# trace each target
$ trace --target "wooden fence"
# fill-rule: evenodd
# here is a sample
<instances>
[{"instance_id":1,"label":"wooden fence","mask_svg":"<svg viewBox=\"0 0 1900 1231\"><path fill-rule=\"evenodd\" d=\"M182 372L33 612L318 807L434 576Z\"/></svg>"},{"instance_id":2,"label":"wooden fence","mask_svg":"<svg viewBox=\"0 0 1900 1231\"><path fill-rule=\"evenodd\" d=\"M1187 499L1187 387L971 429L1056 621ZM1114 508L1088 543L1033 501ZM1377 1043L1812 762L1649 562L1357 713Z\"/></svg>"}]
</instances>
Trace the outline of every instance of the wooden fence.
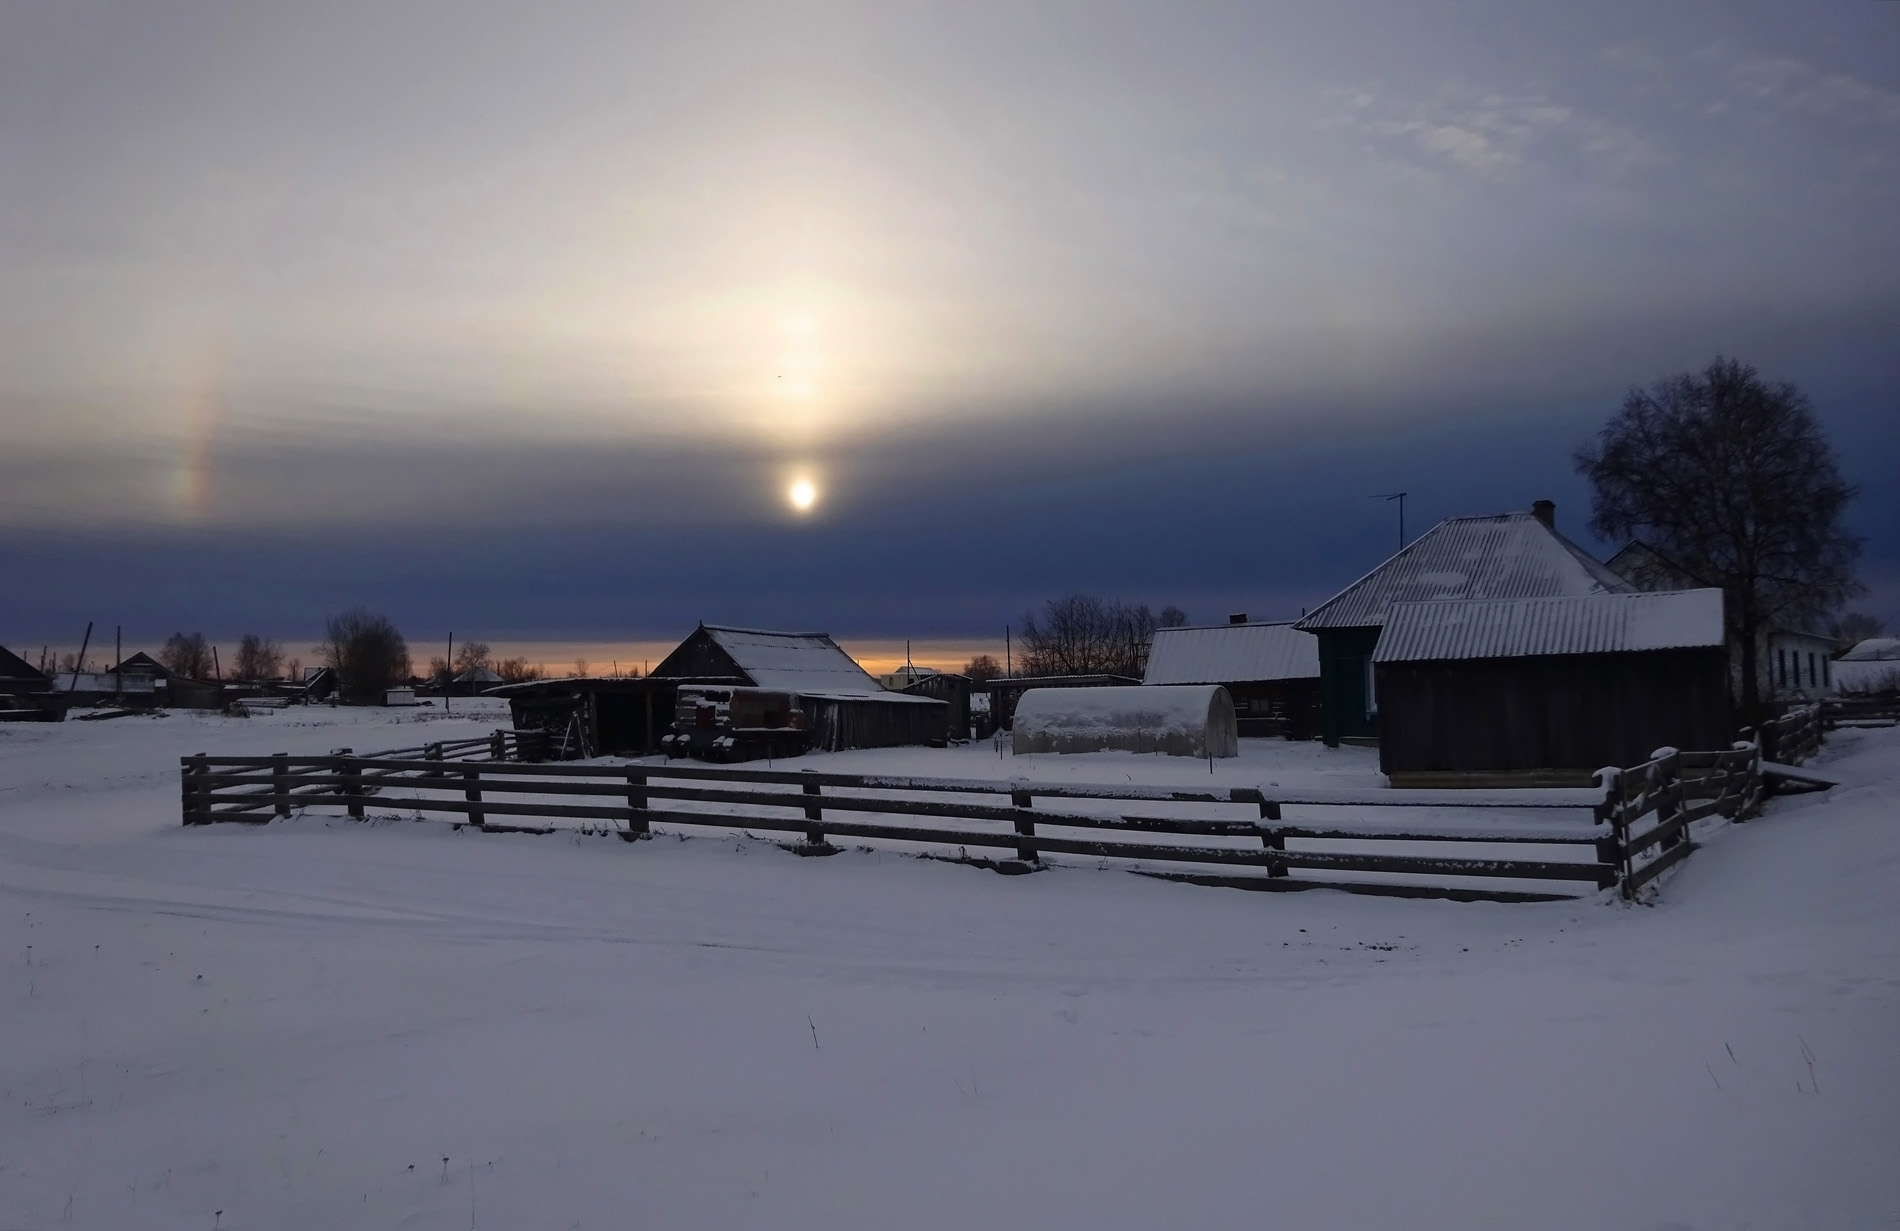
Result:
<instances>
[{"instance_id":1,"label":"wooden fence","mask_svg":"<svg viewBox=\"0 0 1900 1231\"><path fill-rule=\"evenodd\" d=\"M1534 791L1210 789L877 776L675 763L606 765L543 764L545 731L513 731L366 754L340 749L326 756L185 757L180 765L183 823L266 822L309 806L337 807L359 820L373 807L413 817L436 813L485 832L551 833L560 821L600 827L633 842L659 826L790 833L800 854L835 854L834 838L956 849L956 858L1009 872L1033 870L1051 855L1120 861L1145 874L1196 883L1285 890L1329 887L1364 893L1510 901L1553 900L1577 895L1544 888L1492 887L1499 880L1615 887L1628 899L1695 849L1691 826L1715 816L1739 823L1758 813L1765 793L1764 761L1797 764L1818 749L1833 711L1815 706L1793 711L1724 751L1660 750L1643 766L1599 771L1597 788ZM1457 813L1464 825L1413 820L1420 812L1435 818ZM1287 807L1338 819L1287 819Z\"/></svg>"},{"instance_id":2,"label":"wooden fence","mask_svg":"<svg viewBox=\"0 0 1900 1231\"><path fill-rule=\"evenodd\" d=\"M800 854L833 854L833 838L956 849L958 858L1007 871L1029 871L1051 855L1131 862L1152 876L1269 889L1341 888L1359 892L1516 901L1574 897L1547 888L1489 887L1498 880L1614 886L1620 853L1597 826L1605 794L1597 790L1521 792L1184 790L1176 788L886 777L794 771L753 771L687 764L600 766L453 761L446 751L438 760L338 753L320 757L186 757L181 768L184 823L263 822L302 807L327 804L360 819L372 808L402 815L443 814L484 831L550 832L558 821L598 824L634 841L659 826L790 833ZM1364 819L1367 809L1462 813L1467 826ZM1285 820L1288 806L1350 820ZM1485 821L1515 810L1538 819ZM1384 876L1381 882L1313 877Z\"/></svg>"},{"instance_id":3,"label":"wooden fence","mask_svg":"<svg viewBox=\"0 0 1900 1231\"><path fill-rule=\"evenodd\" d=\"M1696 849L1690 827L1699 820L1718 815L1739 823L1758 813L1763 796L1762 751L1756 742L1738 742L1731 750L1720 752L1659 750L1651 761L1633 768L1607 772L1606 797L1599 811L1599 819L1609 826L1622 897L1634 900L1641 888Z\"/></svg>"},{"instance_id":4,"label":"wooden fence","mask_svg":"<svg viewBox=\"0 0 1900 1231\"><path fill-rule=\"evenodd\" d=\"M1887 726L1900 725L1900 693L1845 696L1830 698L1822 705L1825 724L1828 728L1844 726Z\"/></svg>"}]
</instances>

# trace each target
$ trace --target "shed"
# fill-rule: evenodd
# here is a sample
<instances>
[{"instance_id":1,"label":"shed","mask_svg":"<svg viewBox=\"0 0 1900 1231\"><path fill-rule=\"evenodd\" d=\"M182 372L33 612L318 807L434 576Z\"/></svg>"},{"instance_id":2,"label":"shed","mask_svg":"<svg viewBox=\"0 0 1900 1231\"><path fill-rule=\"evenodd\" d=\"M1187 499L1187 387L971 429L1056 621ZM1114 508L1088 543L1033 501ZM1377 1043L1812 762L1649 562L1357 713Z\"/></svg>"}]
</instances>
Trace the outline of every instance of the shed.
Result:
<instances>
[{"instance_id":1,"label":"shed","mask_svg":"<svg viewBox=\"0 0 1900 1231\"><path fill-rule=\"evenodd\" d=\"M1241 737L1282 736L1292 739L1312 739L1318 732L1320 712L1320 664L1317 638L1286 623L1231 623L1216 626L1163 628L1155 632L1143 681L1144 687L1218 683L1231 697Z\"/></svg>"},{"instance_id":2,"label":"shed","mask_svg":"<svg viewBox=\"0 0 1900 1231\"><path fill-rule=\"evenodd\" d=\"M1555 504L1539 500L1530 512L1446 519L1293 625L1318 637L1321 665L1322 733L1327 743L1375 741L1381 733L1378 696L1373 686L1373 656L1392 605L1405 602L1569 597L1633 592L1636 588L1555 530Z\"/></svg>"},{"instance_id":3,"label":"shed","mask_svg":"<svg viewBox=\"0 0 1900 1231\"><path fill-rule=\"evenodd\" d=\"M1381 716L1381 767L1395 786L1536 785L1587 784L1597 767L1639 764L1660 747L1724 748L1733 736L1721 591L1715 588L1683 591L1496 600L1448 600L1392 604L1374 656L1375 690Z\"/></svg>"},{"instance_id":4,"label":"shed","mask_svg":"<svg viewBox=\"0 0 1900 1231\"><path fill-rule=\"evenodd\" d=\"M950 707L940 700L885 691L825 633L785 633L701 624L644 678L577 679L506 685L487 692L509 698L515 727L549 729L577 755L642 754L661 750L742 760L759 756L940 742L947 739ZM744 725L745 715L755 712L764 716L756 729Z\"/></svg>"},{"instance_id":5,"label":"shed","mask_svg":"<svg viewBox=\"0 0 1900 1231\"><path fill-rule=\"evenodd\" d=\"M64 718L69 700L52 693L52 680L27 661L0 646L0 721L58 721Z\"/></svg>"},{"instance_id":6,"label":"shed","mask_svg":"<svg viewBox=\"0 0 1900 1231\"><path fill-rule=\"evenodd\" d=\"M1016 706L1011 748L1015 754L1088 752L1110 750L1198 757L1230 757L1238 755L1234 706L1225 689L1217 685L1176 685L1033 689L1024 693Z\"/></svg>"},{"instance_id":7,"label":"shed","mask_svg":"<svg viewBox=\"0 0 1900 1231\"><path fill-rule=\"evenodd\" d=\"M1782 707L1819 700L1833 691L1831 664L1832 638L1811 631L1769 625L1758 632L1755 653L1756 694L1765 702ZM1699 574L1643 540L1633 539L1609 559L1607 566L1639 591L1663 591L1707 588L1719 583L1717 579ZM1741 639L1730 629L1728 640L1731 692L1738 697L1743 690L1744 662Z\"/></svg>"},{"instance_id":8,"label":"shed","mask_svg":"<svg viewBox=\"0 0 1900 1231\"><path fill-rule=\"evenodd\" d=\"M15 695L50 691L52 684L48 676L33 665L0 645L0 694Z\"/></svg>"},{"instance_id":9,"label":"shed","mask_svg":"<svg viewBox=\"0 0 1900 1231\"><path fill-rule=\"evenodd\" d=\"M1051 688L1137 687L1141 681L1133 677L1102 673L1098 674L1047 676L1009 676L993 678L985 686L990 704L991 729L1011 730L1016 706L1023 695L1032 689Z\"/></svg>"}]
</instances>

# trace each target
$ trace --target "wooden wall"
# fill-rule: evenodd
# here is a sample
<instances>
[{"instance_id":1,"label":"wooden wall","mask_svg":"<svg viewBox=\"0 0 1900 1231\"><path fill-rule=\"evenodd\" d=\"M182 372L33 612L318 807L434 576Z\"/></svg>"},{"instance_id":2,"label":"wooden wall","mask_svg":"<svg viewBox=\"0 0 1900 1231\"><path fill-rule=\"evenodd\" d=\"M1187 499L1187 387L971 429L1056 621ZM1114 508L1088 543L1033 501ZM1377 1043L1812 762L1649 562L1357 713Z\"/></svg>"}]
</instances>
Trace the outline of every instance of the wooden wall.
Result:
<instances>
[{"instance_id":1,"label":"wooden wall","mask_svg":"<svg viewBox=\"0 0 1900 1231\"><path fill-rule=\"evenodd\" d=\"M1722 749L1734 739L1725 650L1711 649L1378 665L1381 770L1388 773L1519 771L1553 769L1584 771L1643 763L1656 748Z\"/></svg>"}]
</instances>

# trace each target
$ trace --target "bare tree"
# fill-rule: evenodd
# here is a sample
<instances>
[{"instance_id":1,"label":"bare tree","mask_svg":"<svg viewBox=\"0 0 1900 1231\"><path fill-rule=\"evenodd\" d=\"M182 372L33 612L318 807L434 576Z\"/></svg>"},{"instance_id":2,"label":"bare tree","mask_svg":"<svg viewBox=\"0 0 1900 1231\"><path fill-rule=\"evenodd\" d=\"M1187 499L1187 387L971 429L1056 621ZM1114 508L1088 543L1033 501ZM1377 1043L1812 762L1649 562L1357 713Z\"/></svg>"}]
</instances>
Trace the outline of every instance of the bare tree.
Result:
<instances>
[{"instance_id":1,"label":"bare tree","mask_svg":"<svg viewBox=\"0 0 1900 1231\"><path fill-rule=\"evenodd\" d=\"M175 632L164 644L157 656L162 665L173 675L189 679L208 679L212 673L211 651L202 633L183 634Z\"/></svg>"},{"instance_id":2,"label":"bare tree","mask_svg":"<svg viewBox=\"0 0 1900 1231\"><path fill-rule=\"evenodd\" d=\"M1861 641L1882 636L1885 630L1884 622L1879 618L1863 612L1850 612L1833 621L1829 630L1837 654L1845 652Z\"/></svg>"},{"instance_id":3,"label":"bare tree","mask_svg":"<svg viewBox=\"0 0 1900 1231\"><path fill-rule=\"evenodd\" d=\"M569 678L579 679L588 677L589 662L583 658L577 658L573 663Z\"/></svg>"},{"instance_id":4,"label":"bare tree","mask_svg":"<svg viewBox=\"0 0 1900 1231\"><path fill-rule=\"evenodd\" d=\"M1000 677L1002 673L1002 667L991 654L978 654L965 664L962 674L977 683L985 683Z\"/></svg>"},{"instance_id":5,"label":"bare tree","mask_svg":"<svg viewBox=\"0 0 1900 1231\"><path fill-rule=\"evenodd\" d=\"M453 668L454 674L459 675L479 667L490 666L492 653L488 644L477 641L467 641L457 648L454 658Z\"/></svg>"},{"instance_id":6,"label":"bare tree","mask_svg":"<svg viewBox=\"0 0 1900 1231\"><path fill-rule=\"evenodd\" d=\"M1157 623L1148 606L1104 600L1093 594L1072 593L1046 602L1042 614L1028 613L1022 621L1023 669L1027 675L1077 675L1105 673L1141 677Z\"/></svg>"},{"instance_id":7,"label":"bare tree","mask_svg":"<svg viewBox=\"0 0 1900 1231\"><path fill-rule=\"evenodd\" d=\"M387 617L356 607L332 617L326 623L325 640L315 649L337 673L342 694L348 698L369 699L379 697L389 687L406 679L411 668L406 642Z\"/></svg>"},{"instance_id":8,"label":"bare tree","mask_svg":"<svg viewBox=\"0 0 1900 1231\"><path fill-rule=\"evenodd\" d=\"M517 683L543 679L543 673L539 667L531 664L523 656L494 662L493 667L503 683Z\"/></svg>"},{"instance_id":9,"label":"bare tree","mask_svg":"<svg viewBox=\"0 0 1900 1231\"><path fill-rule=\"evenodd\" d=\"M1675 376L1627 393L1621 410L1573 460L1593 488L1592 530L1609 540L1638 534L1690 574L1723 588L1729 635L1740 649L1742 710L1752 719L1761 713L1757 662L1771 628L1815 625L1860 590L1852 571L1861 543L1842 526L1842 514L1858 489L1842 480L1834 455L1804 395L1790 383L1767 384L1751 366L1719 357L1700 373Z\"/></svg>"},{"instance_id":10,"label":"bare tree","mask_svg":"<svg viewBox=\"0 0 1900 1231\"><path fill-rule=\"evenodd\" d=\"M1171 628L1184 627L1189 624L1189 617L1183 609L1173 605L1169 605L1163 608L1157 619L1157 628Z\"/></svg>"},{"instance_id":11,"label":"bare tree","mask_svg":"<svg viewBox=\"0 0 1900 1231\"><path fill-rule=\"evenodd\" d=\"M282 664L283 654L280 646L272 639L255 634L245 634L241 639L234 667L233 679L244 681L255 681L276 678Z\"/></svg>"}]
</instances>

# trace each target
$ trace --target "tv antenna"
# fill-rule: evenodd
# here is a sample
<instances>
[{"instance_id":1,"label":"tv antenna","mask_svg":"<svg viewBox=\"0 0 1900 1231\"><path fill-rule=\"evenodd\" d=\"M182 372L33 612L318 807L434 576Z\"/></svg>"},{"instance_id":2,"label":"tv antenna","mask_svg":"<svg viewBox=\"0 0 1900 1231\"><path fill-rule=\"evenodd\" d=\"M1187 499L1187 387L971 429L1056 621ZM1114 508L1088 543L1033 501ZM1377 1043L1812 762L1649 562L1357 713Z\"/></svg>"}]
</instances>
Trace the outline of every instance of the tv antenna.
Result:
<instances>
[{"instance_id":1,"label":"tv antenna","mask_svg":"<svg viewBox=\"0 0 1900 1231\"><path fill-rule=\"evenodd\" d=\"M1391 493L1376 494L1367 498L1381 499L1389 501L1398 501L1398 529L1399 547L1402 551L1406 544L1404 502L1408 493L1403 491Z\"/></svg>"}]
</instances>

